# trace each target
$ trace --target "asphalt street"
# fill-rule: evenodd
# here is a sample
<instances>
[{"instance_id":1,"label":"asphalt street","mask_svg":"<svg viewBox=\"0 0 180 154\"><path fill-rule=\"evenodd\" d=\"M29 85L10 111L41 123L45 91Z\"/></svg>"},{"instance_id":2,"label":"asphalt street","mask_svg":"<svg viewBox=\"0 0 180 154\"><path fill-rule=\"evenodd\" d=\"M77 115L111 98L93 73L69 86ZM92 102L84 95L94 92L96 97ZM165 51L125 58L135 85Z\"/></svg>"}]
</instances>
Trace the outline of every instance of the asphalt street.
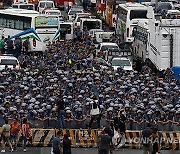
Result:
<instances>
[{"instance_id":1,"label":"asphalt street","mask_svg":"<svg viewBox=\"0 0 180 154\"><path fill-rule=\"evenodd\" d=\"M21 151L23 150L22 147L21 148L17 148L19 149L15 152L12 153L17 154L25 154L23 153L30 154L52 154L51 152L51 148L47 147L49 148L34 148L36 147L32 148L28 148L28 151L26 152ZM98 152L96 148L76 148L72 149L72 154L98 154ZM141 150L136 150L126 149L122 149L124 150L114 151L113 150L113 154L132 154L130 153L135 154L143 154L143 151ZM166 150L165 151L161 151L161 154L180 154L180 151L176 150L177 151ZM7 148L6 154L10 154L10 151L9 153Z\"/></svg>"}]
</instances>

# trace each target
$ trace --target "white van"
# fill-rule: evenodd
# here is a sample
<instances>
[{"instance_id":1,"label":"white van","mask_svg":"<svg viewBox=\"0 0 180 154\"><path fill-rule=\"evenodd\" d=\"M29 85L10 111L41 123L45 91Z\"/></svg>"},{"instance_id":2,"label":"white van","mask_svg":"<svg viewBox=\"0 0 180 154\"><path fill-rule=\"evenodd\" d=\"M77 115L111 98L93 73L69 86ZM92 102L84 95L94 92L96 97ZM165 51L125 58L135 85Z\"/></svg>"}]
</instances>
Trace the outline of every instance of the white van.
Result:
<instances>
[{"instance_id":1,"label":"white van","mask_svg":"<svg viewBox=\"0 0 180 154\"><path fill-rule=\"evenodd\" d=\"M74 38L74 37L73 22L61 22L60 25L60 40L69 40Z\"/></svg>"},{"instance_id":2,"label":"white van","mask_svg":"<svg viewBox=\"0 0 180 154\"><path fill-rule=\"evenodd\" d=\"M104 32L104 30L100 29L90 29L89 31L89 35L93 38L94 37L96 33L100 32Z\"/></svg>"},{"instance_id":3,"label":"white van","mask_svg":"<svg viewBox=\"0 0 180 154\"><path fill-rule=\"evenodd\" d=\"M98 46L96 51L97 55L100 54L105 54L103 53L111 49L116 50L120 50L118 45L116 43L108 42L102 42L104 43L100 43Z\"/></svg>"},{"instance_id":4,"label":"white van","mask_svg":"<svg viewBox=\"0 0 180 154\"><path fill-rule=\"evenodd\" d=\"M106 32L102 31L104 32L98 32L94 33L96 34L96 40L98 43L105 42L109 42L111 37L114 33L115 32Z\"/></svg>"},{"instance_id":5,"label":"white van","mask_svg":"<svg viewBox=\"0 0 180 154\"><path fill-rule=\"evenodd\" d=\"M117 71L118 68L122 68L124 70L128 71L132 71L133 70L132 63L129 59L130 58L124 57L120 57L122 56L118 57L114 57L111 62L112 68L113 66L114 71Z\"/></svg>"},{"instance_id":6,"label":"white van","mask_svg":"<svg viewBox=\"0 0 180 154\"><path fill-rule=\"evenodd\" d=\"M39 1L38 6L38 10L40 13L44 13L45 10L50 9L55 9L55 5L53 1L49 0L41 0L43 1Z\"/></svg>"},{"instance_id":7,"label":"white van","mask_svg":"<svg viewBox=\"0 0 180 154\"><path fill-rule=\"evenodd\" d=\"M81 18L80 21L80 29L82 30L86 28L89 32L90 29L102 29L102 20L98 19L91 19L85 18Z\"/></svg>"},{"instance_id":8,"label":"white van","mask_svg":"<svg viewBox=\"0 0 180 154\"><path fill-rule=\"evenodd\" d=\"M90 13L76 13L76 16L73 22L74 24L74 28L79 28L80 26L80 19L83 18L92 18Z\"/></svg>"},{"instance_id":9,"label":"white van","mask_svg":"<svg viewBox=\"0 0 180 154\"><path fill-rule=\"evenodd\" d=\"M68 13L68 20L73 21L77 13L82 13L85 11L81 8L71 8Z\"/></svg>"}]
</instances>

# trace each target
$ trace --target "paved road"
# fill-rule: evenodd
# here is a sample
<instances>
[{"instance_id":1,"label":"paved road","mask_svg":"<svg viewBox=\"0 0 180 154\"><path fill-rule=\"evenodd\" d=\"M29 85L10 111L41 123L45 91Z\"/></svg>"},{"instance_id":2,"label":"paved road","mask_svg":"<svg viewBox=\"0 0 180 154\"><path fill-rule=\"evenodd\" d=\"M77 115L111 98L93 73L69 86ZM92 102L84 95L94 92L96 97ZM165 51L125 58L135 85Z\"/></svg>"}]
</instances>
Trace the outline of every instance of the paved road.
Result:
<instances>
[{"instance_id":1,"label":"paved road","mask_svg":"<svg viewBox=\"0 0 180 154\"><path fill-rule=\"evenodd\" d=\"M15 154L25 154L23 153L28 154L51 154L51 148L28 148L28 151L26 153L22 151L22 148L18 148L18 151L16 152L12 152ZM87 148L89 149L83 148L74 148L76 149L72 149L72 154L98 154L97 149L93 148L94 149ZM122 149L124 150L114 151L113 154L132 154L130 153L135 154L143 154L143 151L141 150L134 150ZM160 154L180 154L180 151L171 151L165 150L167 151L162 151L162 153ZM6 154L10 154L12 153L8 152L8 148Z\"/></svg>"}]
</instances>

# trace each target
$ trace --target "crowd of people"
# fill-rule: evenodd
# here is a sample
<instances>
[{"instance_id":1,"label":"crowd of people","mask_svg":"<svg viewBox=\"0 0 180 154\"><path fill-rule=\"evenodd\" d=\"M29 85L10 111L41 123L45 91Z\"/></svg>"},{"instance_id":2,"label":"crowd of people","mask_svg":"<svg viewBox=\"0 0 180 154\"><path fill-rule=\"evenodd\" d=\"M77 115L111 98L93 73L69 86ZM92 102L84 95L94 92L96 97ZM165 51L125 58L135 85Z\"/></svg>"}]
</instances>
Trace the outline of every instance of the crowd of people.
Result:
<instances>
[{"instance_id":1,"label":"crowd of people","mask_svg":"<svg viewBox=\"0 0 180 154\"><path fill-rule=\"evenodd\" d=\"M110 67L102 67L98 61L96 55L96 48L92 40L86 32L75 40L67 40L63 42L58 41L49 44L48 49L43 53L39 54L20 52L18 58L21 64L21 68L19 70L15 68L13 69L6 68L0 72L0 125L3 125L5 119L12 120L16 117L20 123L23 118L27 118L31 127L38 128L99 128L111 125L119 110L123 110L126 114L126 129L133 130L141 130L146 127L148 122L155 126L160 130L179 130L180 120L180 94L179 81L174 79L172 71L168 69L164 71L163 78L159 78L146 64L138 71L125 71L120 68L116 72ZM94 102L96 102L96 111L98 116L94 116L92 112L92 107L94 110Z\"/></svg>"}]
</instances>

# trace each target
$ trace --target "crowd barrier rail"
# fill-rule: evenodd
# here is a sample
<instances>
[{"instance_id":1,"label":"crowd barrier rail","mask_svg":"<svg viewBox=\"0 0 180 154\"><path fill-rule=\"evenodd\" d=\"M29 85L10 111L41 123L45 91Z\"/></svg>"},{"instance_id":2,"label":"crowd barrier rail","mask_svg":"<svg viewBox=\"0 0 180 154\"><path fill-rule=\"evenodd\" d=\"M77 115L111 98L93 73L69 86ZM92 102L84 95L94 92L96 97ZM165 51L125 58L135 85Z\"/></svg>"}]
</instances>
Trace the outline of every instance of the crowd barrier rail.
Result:
<instances>
[{"instance_id":1,"label":"crowd barrier rail","mask_svg":"<svg viewBox=\"0 0 180 154\"><path fill-rule=\"evenodd\" d=\"M86 129L62 129L62 134L68 134L72 142L72 147L76 148L77 147L86 148L90 148L97 147L98 136L102 131L103 130L93 129L90 130ZM52 142L53 138L59 130L57 129L31 129L32 138L30 142L30 146L39 147L48 147L52 146ZM180 132L175 132L171 131L171 132L160 131L158 135L160 140L161 145L161 149L170 150L180 150ZM142 147L141 139L142 135L142 131L135 131L127 130L125 134L125 141L124 148L137 149L143 148ZM20 143L21 142L20 137L21 139L21 131L18 138ZM0 130L1 132L1 127Z\"/></svg>"},{"instance_id":2,"label":"crowd barrier rail","mask_svg":"<svg viewBox=\"0 0 180 154\"><path fill-rule=\"evenodd\" d=\"M90 129L92 130L84 129L63 129L62 132L63 135L66 134L69 136L72 142L72 147L76 147L87 148L97 147L97 145L98 135L103 131L96 129ZM55 136L58 130L49 129L35 129L32 131L34 135L33 134L32 145L35 146L47 146L52 145L53 134ZM169 150L167 149L176 150L180 150L180 132L166 132L162 131L164 132L159 132L158 136L159 136L160 141L161 145L161 149L164 149ZM141 148L143 144L141 143L142 131L133 131L127 130L125 134L125 143L124 147L127 148L135 149L139 149Z\"/></svg>"}]
</instances>

